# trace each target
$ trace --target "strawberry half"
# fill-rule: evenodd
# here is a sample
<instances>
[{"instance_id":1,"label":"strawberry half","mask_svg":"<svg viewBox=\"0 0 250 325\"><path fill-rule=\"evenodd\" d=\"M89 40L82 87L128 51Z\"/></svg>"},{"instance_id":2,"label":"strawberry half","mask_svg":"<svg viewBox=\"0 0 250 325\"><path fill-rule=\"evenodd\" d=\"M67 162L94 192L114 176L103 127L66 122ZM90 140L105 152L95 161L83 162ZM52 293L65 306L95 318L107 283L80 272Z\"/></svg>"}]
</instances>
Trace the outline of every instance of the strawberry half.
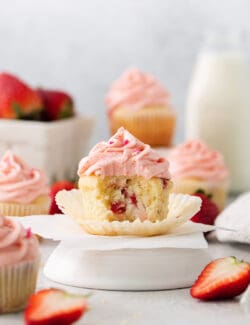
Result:
<instances>
[{"instance_id":1,"label":"strawberry half","mask_svg":"<svg viewBox=\"0 0 250 325\"><path fill-rule=\"evenodd\" d=\"M42 109L42 102L40 97L38 93L34 90L29 87L24 82L12 75L7 73L0 73L0 118L19 119L39 119L40 113Z\"/></svg>"},{"instance_id":2,"label":"strawberry half","mask_svg":"<svg viewBox=\"0 0 250 325\"><path fill-rule=\"evenodd\" d=\"M213 261L205 267L194 284L190 291L192 297L197 298L203 300L212 300L225 299L232 298L239 295L244 292L250 283L250 263L238 260L234 257L228 257L224 258L220 258Z\"/></svg>"},{"instance_id":3,"label":"strawberry half","mask_svg":"<svg viewBox=\"0 0 250 325\"><path fill-rule=\"evenodd\" d=\"M200 210L190 219L194 222L197 223L201 223L209 225L214 225L215 220L219 213L219 209L215 203L211 201L211 196L207 195L201 190L200 190L193 194L193 195L201 198L202 202L202 204Z\"/></svg>"},{"instance_id":4,"label":"strawberry half","mask_svg":"<svg viewBox=\"0 0 250 325\"><path fill-rule=\"evenodd\" d=\"M60 181L56 182L51 186L50 191L51 203L50 210L49 214L60 214L62 213L60 209L58 207L55 200L55 197L58 192L62 190L70 190L76 188L76 185L72 182L65 180Z\"/></svg>"},{"instance_id":5,"label":"strawberry half","mask_svg":"<svg viewBox=\"0 0 250 325\"><path fill-rule=\"evenodd\" d=\"M73 100L71 96L62 91L54 90L38 89L38 91L42 99L44 108L44 119L50 121L57 120L70 117L74 115L74 107Z\"/></svg>"},{"instance_id":6,"label":"strawberry half","mask_svg":"<svg viewBox=\"0 0 250 325\"><path fill-rule=\"evenodd\" d=\"M27 325L50 325L54 324L61 325L67 325L71 324L79 319L85 312L87 308L87 301L85 297L80 295L70 294L62 290L58 289L50 288L52 289L46 289L39 291L31 296L29 299L29 301L24 313L25 323Z\"/></svg>"}]
</instances>

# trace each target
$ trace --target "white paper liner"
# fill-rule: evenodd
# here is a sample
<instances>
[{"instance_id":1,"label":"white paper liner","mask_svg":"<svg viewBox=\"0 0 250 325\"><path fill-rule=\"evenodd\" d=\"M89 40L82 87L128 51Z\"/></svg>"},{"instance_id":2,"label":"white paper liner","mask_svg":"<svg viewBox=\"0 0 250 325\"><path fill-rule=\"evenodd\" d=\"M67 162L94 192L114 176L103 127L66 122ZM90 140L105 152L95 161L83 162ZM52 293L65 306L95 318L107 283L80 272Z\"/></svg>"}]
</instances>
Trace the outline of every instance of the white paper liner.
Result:
<instances>
[{"instance_id":1,"label":"white paper liner","mask_svg":"<svg viewBox=\"0 0 250 325\"><path fill-rule=\"evenodd\" d=\"M63 190L58 193L56 197L56 202L64 214L68 215L83 227L85 231L91 234L100 235L117 236L121 235L126 236L149 236L160 235L170 233L174 233L177 228L188 221L195 213L199 211L201 204L201 199L198 197L182 194L171 193L169 196L169 211L167 217L162 221L152 222L148 220L142 222L138 219L132 222L126 221L111 221L113 222L86 219L82 198L79 190L75 190L67 191Z\"/></svg>"},{"instance_id":2,"label":"white paper liner","mask_svg":"<svg viewBox=\"0 0 250 325\"><path fill-rule=\"evenodd\" d=\"M10 312L22 310L25 306L31 294L35 291L36 283L40 260L40 257L37 260L20 263L16 265L8 266L9 265L0 267L0 314Z\"/></svg>"}]
</instances>

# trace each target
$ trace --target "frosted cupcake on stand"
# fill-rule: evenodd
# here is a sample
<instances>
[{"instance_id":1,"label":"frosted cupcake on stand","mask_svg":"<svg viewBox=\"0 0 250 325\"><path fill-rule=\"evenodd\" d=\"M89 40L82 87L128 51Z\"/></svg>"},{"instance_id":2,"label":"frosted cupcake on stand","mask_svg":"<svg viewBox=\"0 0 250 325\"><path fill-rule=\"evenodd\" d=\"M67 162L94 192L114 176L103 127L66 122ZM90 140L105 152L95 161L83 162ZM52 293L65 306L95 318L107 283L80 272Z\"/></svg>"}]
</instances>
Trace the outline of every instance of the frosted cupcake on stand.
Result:
<instances>
[{"instance_id":1,"label":"frosted cupcake on stand","mask_svg":"<svg viewBox=\"0 0 250 325\"><path fill-rule=\"evenodd\" d=\"M9 216L21 216L39 214L48 214L50 203L48 181L44 173L40 170L35 168L31 168L17 156L10 151L7 151L0 161L0 211L2 215Z\"/></svg>"},{"instance_id":2,"label":"frosted cupcake on stand","mask_svg":"<svg viewBox=\"0 0 250 325\"><path fill-rule=\"evenodd\" d=\"M193 194L200 190L211 196L211 199L218 207L220 211L224 208L226 201L229 182L228 170L225 164L223 156L217 151L210 149L205 143L198 140L190 140L173 148L175 149L170 150L167 157L170 164L170 172L172 176L173 183L173 187L172 191L175 193Z\"/></svg>"},{"instance_id":3,"label":"frosted cupcake on stand","mask_svg":"<svg viewBox=\"0 0 250 325\"><path fill-rule=\"evenodd\" d=\"M116 81L112 85L106 97L106 103L108 110L108 114L111 134L115 134L118 129L122 126L143 142L153 146L171 146L174 132L176 120L175 113L170 103L169 94L161 84L152 76L144 73L135 68L127 71Z\"/></svg>"}]
</instances>

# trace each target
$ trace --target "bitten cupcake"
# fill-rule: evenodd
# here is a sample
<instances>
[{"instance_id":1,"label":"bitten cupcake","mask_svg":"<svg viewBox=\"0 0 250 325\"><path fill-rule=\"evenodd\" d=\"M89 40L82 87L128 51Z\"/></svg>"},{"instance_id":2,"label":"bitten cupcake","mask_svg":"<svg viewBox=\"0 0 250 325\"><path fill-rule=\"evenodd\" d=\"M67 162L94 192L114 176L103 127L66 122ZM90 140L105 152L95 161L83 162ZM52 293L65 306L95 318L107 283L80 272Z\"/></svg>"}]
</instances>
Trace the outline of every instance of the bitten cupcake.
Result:
<instances>
[{"instance_id":1,"label":"bitten cupcake","mask_svg":"<svg viewBox=\"0 0 250 325\"><path fill-rule=\"evenodd\" d=\"M35 236L31 233L30 229L25 230L20 223L14 222L8 218L0 216L0 313L12 312L20 310L24 308L27 302L29 297L35 290L40 257L39 252L39 246L38 241Z\"/></svg>"},{"instance_id":2,"label":"bitten cupcake","mask_svg":"<svg viewBox=\"0 0 250 325\"><path fill-rule=\"evenodd\" d=\"M114 136L107 142L100 142L90 151L89 155L80 161L78 173L79 177L79 186L82 196L86 218L95 220L120 221L126 220L131 222L137 219L141 221L148 220L152 222L162 220L167 217L168 209L168 197L171 186L170 175L168 169L168 164L167 160L163 158L148 145L144 144L123 128L120 128Z\"/></svg>"},{"instance_id":3,"label":"bitten cupcake","mask_svg":"<svg viewBox=\"0 0 250 325\"><path fill-rule=\"evenodd\" d=\"M46 176L41 170L29 167L18 157L8 150L0 161L0 211L3 216L21 216L39 214L48 214L50 204L49 189Z\"/></svg>"},{"instance_id":4,"label":"bitten cupcake","mask_svg":"<svg viewBox=\"0 0 250 325\"><path fill-rule=\"evenodd\" d=\"M144 73L136 69L131 69L126 72L116 81L112 85L106 97L106 103L108 110L108 114L110 126L111 134L115 134L118 129L122 126L125 128L141 141L152 146L171 146L176 122L175 112L169 102L169 94L159 82L150 75Z\"/></svg>"},{"instance_id":5,"label":"bitten cupcake","mask_svg":"<svg viewBox=\"0 0 250 325\"><path fill-rule=\"evenodd\" d=\"M229 181L228 174L228 170L226 166L222 155L218 152L211 149L204 143L198 140L190 140L180 145L169 151L168 158L170 165L170 171L173 182L173 192L178 193L193 194L199 190L203 191L207 194L211 195L211 200L217 205L220 210L224 208L226 200Z\"/></svg>"}]
</instances>

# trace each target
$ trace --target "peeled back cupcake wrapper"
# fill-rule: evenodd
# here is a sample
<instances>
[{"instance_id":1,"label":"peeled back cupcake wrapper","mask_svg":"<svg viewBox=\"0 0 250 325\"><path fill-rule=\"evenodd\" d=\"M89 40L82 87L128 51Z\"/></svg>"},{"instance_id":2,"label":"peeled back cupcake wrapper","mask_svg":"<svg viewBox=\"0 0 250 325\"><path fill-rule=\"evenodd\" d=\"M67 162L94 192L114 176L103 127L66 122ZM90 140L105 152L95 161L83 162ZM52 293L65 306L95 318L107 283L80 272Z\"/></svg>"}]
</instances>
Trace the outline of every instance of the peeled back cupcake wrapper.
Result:
<instances>
[{"instance_id":1,"label":"peeled back cupcake wrapper","mask_svg":"<svg viewBox=\"0 0 250 325\"><path fill-rule=\"evenodd\" d=\"M74 190L70 191L62 191L57 194L56 199L57 203L60 207L64 214L68 215L78 223L89 233L97 235L112 235L139 236L149 236L160 235L170 233L174 233L177 228L188 221L200 208L201 202L200 198L192 196L180 194L170 194L169 199L169 211L166 219L156 222L152 222L148 220L142 222L138 219L132 222L126 221L99 221L86 218L86 213L84 213L84 207L80 191L78 190Z\"/></svg>"}]
</instances>

